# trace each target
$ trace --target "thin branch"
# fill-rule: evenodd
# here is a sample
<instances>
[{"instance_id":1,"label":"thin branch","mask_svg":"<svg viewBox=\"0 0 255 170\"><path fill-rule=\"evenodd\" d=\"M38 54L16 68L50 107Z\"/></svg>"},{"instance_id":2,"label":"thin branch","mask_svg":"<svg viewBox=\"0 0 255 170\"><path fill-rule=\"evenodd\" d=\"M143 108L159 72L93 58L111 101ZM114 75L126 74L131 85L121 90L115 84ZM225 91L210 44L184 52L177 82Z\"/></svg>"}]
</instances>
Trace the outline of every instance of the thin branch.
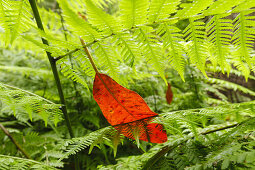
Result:
<instances>
[{"instance_id":1,"label":"thin branch","mask_svg":"<svg viewBox=\"0 0 255 170\"><path fill-rule=\"evenodd\" d=\"M74 137L73 130L72 130L69 117L67 113L66 104L63 92L61 83L59 77L58 72L56 67L56 63L54 59L51 55L51 53L46 51L46 53L48 57L49 61L51 65L52 71L54 76L58 91L60 100L62 105L62 109L64 116L69 132L69 133L72 138ZM42 23L37 6L35 0L29 0L29 2L33 11L34 16L38 27L40 29L44 32L44 29ZM42 38L42 40L43 44L48 45L49 45L48 41L46 39Z\"/></svg>"},{"instance_id":2,"label":"thin branch","mask_svg":"<svg viewBox=\"0 0 255 170\"><path fill-rule=\"evenodd\" d=\"M19 144L11 135L7 129L0 123L0 129L2 129L2 130L9 138L12 142L17 148L17 149L21 151L21 152L27 159L31 159L31 158L28 154Z\"/></svg>"},{"instance_id":3,"label":"thin branch","mask_svg":"<svg viewBox=\"0 0 255 170\"><path fill-rule=\"evenodd\" d=\"M76 52L82 49L83 48L77 48L73 50L68 52L68 53L65 54L57 57L54 57L54 60L57 61L67 56L71 55L71 54Z\"/></svg>"},{"instance_id":4,"label":"thin branch","mask_svg":"<svg viewBox=\"0 0 255 170\"><path fill-rule=\"evenodd\" d=\"M52 56L51 53L46 51L47 56L51 66L53 75L54 75L55 81L58 91L60 100L62 105L61 109L63 113L69 133L71 138L73 138L75 137L72 129L68 113L67 112L66 103L62 88L62 87L58 73L57 67L56 66L56 62ZM35 0L29 0L29 2L33 12L35 20L36 20L37 26L40 29L44 32L45 32L44 29L39 13L36 2ZM74 157L75 161L75 169L77 170L81 169L79 167L79 160L78 155ZM47 40L43 38L41 38L43 43L44 44L48 46L49 46L49 44Z\"/></svg>"},{"instance_id":5,"label":"thin branch","mask_svg":"<svg viewBox=\"0 0 255 170\"><path fill-rule=\"evenodd\" d=\"M96 66L90 53L88 50L88 49L83 39L81 37L80 39L81 43L84 49L84 50L86 53L89 59L91 64L92 64L92 66L96 73L100 73L99 72Z\"/></svg>"}]
</instances>

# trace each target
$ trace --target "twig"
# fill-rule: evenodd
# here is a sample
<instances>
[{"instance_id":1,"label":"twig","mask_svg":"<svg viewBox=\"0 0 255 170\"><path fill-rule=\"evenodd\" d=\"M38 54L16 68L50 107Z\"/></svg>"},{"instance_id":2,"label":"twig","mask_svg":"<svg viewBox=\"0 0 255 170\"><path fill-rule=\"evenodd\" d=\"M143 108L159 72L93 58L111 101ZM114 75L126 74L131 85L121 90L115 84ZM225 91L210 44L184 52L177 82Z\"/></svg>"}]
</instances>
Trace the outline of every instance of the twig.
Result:
<instances>
[{"instance_id":1,"label":"twig","mask_svg":"<svg viewBox=\"0 0 255 170\"><path fill-rule=\"evenodd\" d=\"M81 43L89 59L91 64L92 64L92 66L96 73L100 73L99 72L96 66L90 53L88 50L88 49L83 39L81 37L80 39Z\"/></svg>"},{"instance_id":2,"label":"twig","mask_svg":"<svg viewBox=\"0 0 255 170\"><path fill-rule=\"evenodd\" d=\"M19 144L11 135L7 129L0 123L0 127L2 130L9 138L12 142L17 148L17 149L21 151L21 152L27 159L31 159L31 158L28 154Z\"/></svg>"},{"instance_id":3,"label":"twig","mask_svg":"<svg viewBox=\"0 0 255 170\"><path fill-rule=\"evenodd\" d=\"M69 133L71 138L74 138L74 134L72 129L68 113L67 112L66 103L62 88L62 87L58 73L58 71L56 65L56 60L52 57L51 53L46 51L47 56L50 63L55 80L59 95L60 100L62 105L61 109L63 113ZM32 9L34 15L38 28L45 32L44 29L39 13L36 2L35 0L29 0L30 5ZM78 160L78 155L74 157L75 161L75 169L77 170L81 169L79 167L79 164L77 164ZM49 44L47 40L43 38L41 38L43 43L44 44L48 46Z\"/></svg>"},{"instance_id":4,"label":"twig","mask_svg":"<svg viewBox=\"0 0 255 170\"><path fill-rule=\"evenodd\" d=\"M57 57L54 57L54 60L57 61L67 56L68 56L73 53L82 49L77 48L73 50L68 52L68 53L65 54Z\"/></svg>"}]
</instances>

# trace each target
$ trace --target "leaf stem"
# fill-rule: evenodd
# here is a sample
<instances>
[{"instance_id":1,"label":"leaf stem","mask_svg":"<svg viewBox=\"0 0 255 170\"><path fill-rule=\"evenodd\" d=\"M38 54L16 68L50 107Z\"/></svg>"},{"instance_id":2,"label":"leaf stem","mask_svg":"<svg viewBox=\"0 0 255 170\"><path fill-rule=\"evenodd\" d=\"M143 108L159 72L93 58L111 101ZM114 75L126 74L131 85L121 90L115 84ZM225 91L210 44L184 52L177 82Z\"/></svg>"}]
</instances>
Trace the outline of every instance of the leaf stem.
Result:
<instances>
[{"instance_id":1,"label":"leaf stem","mask_svg":"<svg viewBox=\"0 0 255 170\"><path fill-rule=\"evenodd\" d=\"M80 40L85 52L86 52L87 55L89 59L91 64L92 64L92 66L96 73L100 73L99 72L96 66L90 53L88 50L88 49L83 39L80 37Z\"/></svg>"},{"instance_id":2,"label":"leaf stem","mask_svg":"<svg viewBox=\"0 0 255 170\"><path fill-rule=\"evenodd\" d=\"M0 123L0 129L2 129L2 130L9 138L12 142L17 148L17 149L21 151L21 152L27 159L31 159L31 158L28 154L19 144L11 135L7 129Z\"/></svg>"},{"instance_id":3,"label":"leaf stem","mask_svg":"<svg viewBox=\"0 0 255 170\"><path fill-rule=\"evenodd\" d=\"M74 134L72 129L69 117L67 111L66 104L63 92L62 87L58 73L56 65L56 61L51 55L51 53L46 51L47 56L50 63L55 80L57 87L59 95L60 100L62 105L62 110L67 127L71 138L74 138ZM29 0L30 5L32 9L34 15L38 28L45 32L43 26L35 0ZM75 161L75 169L78 170L79 170L79 163L78 156L76 156L74 157ZM49 44L47 40L43 38L41 38L43 43L44 44L48 46Z\"/></svg>"}]
</instances>

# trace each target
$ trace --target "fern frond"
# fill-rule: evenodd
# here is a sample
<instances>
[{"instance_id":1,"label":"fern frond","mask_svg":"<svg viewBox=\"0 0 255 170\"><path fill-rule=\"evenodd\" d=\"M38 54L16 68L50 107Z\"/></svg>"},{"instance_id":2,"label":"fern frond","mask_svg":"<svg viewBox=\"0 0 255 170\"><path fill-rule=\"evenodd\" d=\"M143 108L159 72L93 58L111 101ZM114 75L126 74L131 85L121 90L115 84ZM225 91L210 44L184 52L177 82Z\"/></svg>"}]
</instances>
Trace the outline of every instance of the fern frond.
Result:
<instances>
[{"instance_id":1,"label":"fern frond","mask_svg":"<svg viewBox=\"0 0 255 170\"><path fill-rule=\"evenodd\" d=\"M92 28L90 24L83 19L80 16L79 18L78 12L75 13L69 6L68 2L65 0L58 0L58 4L59 3L61 8L63 11L64 18L71 30L72 30L78 35L82 37L85 41L89 43L94 41L100 37L97 31Z\"/></svg>"},{"instance_id":2,"label":"fern frond","mask_svg":"<svg viewBox=\"0 0 255 170\"><path fill-rule=\"evenodd\" d=\"M234 34L232 39L233 41L233 43L236 47L238 54L239 52L238 56L242 62L243 61L245 62L249 65L250 69L252 67L251 58L250 54L253 47L253 45L252 45L255 39L254 33L255 33L254 29L251 27L254 27L255 25L255 21L251 19L255 19L255 17L253 16L247 16L252 12L250 11L242 11L244 12L240 12L238 16L234 19ZM248 76L247 74L246 77Z\"/></svg>"},{"instance_id":3,"label":"fern frond","mask_svg":"<svg viewBox=\"0 0 255 170\"><path fill-rule=\"evenodd\" d=\"M213 0L205 0L207 1L201 0L194 0L193 2L185 3L181 4L182 10L178 10L177 15L176 13L176 17L183 18L189 18L200 13L213 3Z\"/></svg>"},{"instance_id":4,"label":"fern frond","mask_svg":"<svg viewBox=\"0 0 255 170\"><path fill-rule=\"evenodd\" d=\"M231 33L232 27L231 20L227 19L223 19L227 16L225 15L216 15L211 18L211 20L207 23L206 27L207 33L209 36L208 38L209 40L214 46L212 50L213 50L215 54L213 55L216 57L216 61L211 63L215 64L214 65L215 68L218 63L222 69L223 74L225 70L223 69L227 68L229 73L230 67L226 61L226 57L229 53L229 48L231 37L232 31Z\"/></svg>"},{"instance_id":5,"label":"fern frond","mask_svg":"<svg viewBox=\"0 0 255 170\"><path fill-rule=\"evenodd\" d=\"M204 13L206 16L218 14L223 14L227 11L232 9L234 7L240 4L246 0L234 0L236 1L228 0L219 0L217 1L216 1L212 4L210 6L207 10L204 11Z\"/></svg>"},{"instance_id":6,"label":"fern frond","mask_svg":"<svg viewBox=\"0 0 255 170\"><path fill-rule=\"evenodd\" d=\"M67 158L71 155L73 155L82 150L90 146L91 146L90 151L91 153L92 148L105 140L110 140L108 136L112 136L112 133L115 133L115 130L111 126L93 132L83 137L75 138L71 139L66 141L64 145L65 146L64 151L64 156L59 159L61 160Z\"/></svg>"},{"instance_id":7,"label":"fern frond","mask_svg":"<svg viewBox=\"0 0 255 170\"><path fill-rule=\"evenodd\" d=\"M13 113L16 118L20 120L23 120L26 122L28 118L23 119L24 115L20 119L19 116L26 112L31 121L33 117L32 113L35 113L39 115L44 121L47 127L48 119L52 120L55 124L55 125L62 120L61 112L60 108L59 110L60 105L52 103L53 102L48 102L48 100L30 92L26 93L27 92L23 90L19 90L19 89L14 87L14 91L12 86L5 85L0 83L0 99L4 105L6 110L8 107ZM11 89L7 88L11 86ZM28 95L32 93L32 96ZM47 102L49 103L45 103L45 101Z\"/></svg>"},{"instance_id":8,"label":"fern frond","mask_svg":"<svg viewBox=\"0 0 255 170\"><path fill-rule=\"evenodd\" d=\"M74 68L73 69L71 65L68 60L69 59L60 59L62 60L57 63L60 63L61 68L61 72L62 72L64 76L72 80L81 84L86 88L89 90L88 86L86 82L82 76L80 75L78 70Z\"/></svg>"},{"instance_id":9,"label":"fern frond","mask_svg":"<svg viewBox=\"0 0 255 170\"><path fill-rule=\"evenodd\" d=\"M4 155L0 155L0 169L3 170L11 169L14 170L19 170L36 169L44 169L51 170L55 170L57 169L46 164L36 161L28 159L21 158L17 157Z\"/></svg>"},{"instance_id":10,"label":"fern frond","mask_svg":"<svg viewBox=\"0 0 255 170\"><path fill-rule=\"evenodd\" d=\"M119 78L117 70L117 60L113 53L113 49L111 49L111 47L106 44L102 44L101 42L96 42L98 43L93 44L92 49L95 50L95 53L98 59L99 61L100 59L101 66L103 69L104 70L108 71L108 72L112 78L118 82L119 82Z\"/></svg>"},{"instance_id":11,"label":"fern frond","mask_svg":"<svg viewBox=\"0 0 255 170\"><path fill-rule=\"evenodd\" d=\"M90 23L94 26L100 31L101 31L101 34L107 36L111 35L112 33L116 33L119 29L118 23L117 23L115 18L113 16L106 13L102 10L94 5L94 3L90 0L85 0L86 10L88 11L86 11L89 23Z\"/></svg>"},{"instance_id":12,"label":"fern frond","mask_svg":"<svg viewBox=\"0 0 255 170\"><path fill-rule=\"evenodd\" d=\"M147 18L146 19L148 4L148 0L124 0L120 1L120 9L121 19L123 26L124 29L129 29L137 25L143 24L146 22Z\"/></svg>"},{"instance_id":13,"label":"fern frond","mask_svg":"<svg viewBox=\"0 0 255 170\"><path fill-rule=\"evenodd\" d=\"M190 58L190 62L193 64L195 64L200 71L206 76L205 69L205 64L207 57L207 53L206 48L205 48L203 43L205 38L205 34L204 29L205 31L204 22L198 20L203 18L199 17L197 18L189 18L190 24L183 30L185 38L186 41L190 41L190 45L187 50L187 54Z\"/></svg>"},{"instance_id":14,"label":"fern frond","mask_svg":"<svg viewBox=\"0 0 255 170\"><path fill-rule=\"evenodd\" d=\"M225 88L235 90L233 91L239 90L244 93L247 94L251 94L249 95L255 96L255 92L249 89L237 84L223 80L218 79L214 78L209 78L205 81L208 81L210 83L215 83Z\"/></svg>"},{"instance_id":15,"label":"fern frond","mask_svg":"<svg viewBox=\"0 0 255 170\"><path fill-rule=\"evenodd\" d=\"M11 35L10 43L12 43L17 37L20 33L27 31L30 27L33 24L31 20L32 16L29 11L30 11L30 7L28 1L26 0L14 1L16 0L9 0L5 1L1 1L1 8L2 14L4 14L5 19L3 19L1 20L8 23L2 24L4 25L7 32L5 33L8 33L8 29L9 29L11 34L10 37ZM8 25L8 28L6 26Z\"/></svg>"},{"instance_id":16,"label":"fern frond","mask_svg":"<svg viewBox=\"0 0 255 170\"><path fill-rule=\"evenodd\" d=\"M113 37L113 41L115 42L115 46L118 48L119 48L120 53L124 62L125 63L129 66L131 67L135 67L136 59L138 60L139 59L141 54L140 53L138 48L138 44L134 41L132 37L127 34L120 34Z\"/></svg>"},{"instance_id":17,"label":"fern frond","mask_svg":"<svg viewBox=\"0 0 255 170\"><path fill-rule=\"evenodd\" d=\"M161 35L161 36L163 40L163 45L165 49L169 50L169 53L167 53L168 56L171 64L172 64L174 68L180 75L183 81L185 81L184 78L184 73L185 61L184 57L185 53L182 46L180 42L183 41L182 36L179 29L176 27L168 25L165 23L160 25L157 31L157 34Z\"/></svg>"},{"instance_id":18,"label":"fern frond","mask_svg":"<svg viewBox=\"0 0 255 170\"><path fill-rule=\"evenodd\" d=\"M170 15L171 14L177 11L177 7L180 3L180 0L152 0L150 4L150 5L148 13L148 18L149 22L153 23L154 22L168 18Z\"/></svg>"},{"instance_id":19,"label":"fern frond","mask_svg":"<svg viewBox=\"0 0 255 170\"><path fill-rule=\"evenodd\" d=\"M240 12L254 7L255 5L255 1L251 0L246 0L244 1L234 8L232 11L234 13Z\"/></svg>"},{"instance_id":20,"label":"fern frond","mask_svg":"<svg viewBox=\"0 0 255 170\"><path fill-rule=\"evenodd\" d=\"M154 68L165 82L167 84L166 78L165 77L164 70L161 47L157 44L157 37L151 32L155 31L150 27L142 27L138 29L137 29L134 34L138 40L142 49L143 53L143 54L147 59L149 64L152 64Z\"/></svg>"}]
</instances>

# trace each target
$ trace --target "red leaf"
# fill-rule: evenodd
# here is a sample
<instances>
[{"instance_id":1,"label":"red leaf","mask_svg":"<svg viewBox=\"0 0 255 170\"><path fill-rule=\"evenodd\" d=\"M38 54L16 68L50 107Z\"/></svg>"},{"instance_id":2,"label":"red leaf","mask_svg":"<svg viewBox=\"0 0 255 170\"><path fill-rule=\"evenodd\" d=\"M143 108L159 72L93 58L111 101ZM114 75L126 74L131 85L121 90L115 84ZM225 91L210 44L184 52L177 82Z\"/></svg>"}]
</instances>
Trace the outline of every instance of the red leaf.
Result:
<instances>
[{"instance_id":1,"label":"red leaf","mask_svg":"<svg viewBox=\"0 0 255 170\"><path fill-rule=\"evenodd\" d=\"M170 104L171 103L173 98L173 94L171 89L171 85L172 84L168 83L168 87L166 93L166 99L168 104Z\"/></svg>"},{"instance_id":2,"label":"red leaf","mask_svg":"<svg viewBox=\"0 0 255 170\"><path fill-rule=\"evenodd\" d=\"M167 141L167 136L161 124L154 123L150 123L154 117L159 114L152 112L141 96L135 92L128 89L120 85L115 81L108 76L100 73L96 73L93 88L93 94L94 98L100 107L105 117L112 126L117 130L124 135L129 138L135 139L134 131L139 131L140 140L148 141L154 143L162 143Z\"/></svg>"}]
</instances>

